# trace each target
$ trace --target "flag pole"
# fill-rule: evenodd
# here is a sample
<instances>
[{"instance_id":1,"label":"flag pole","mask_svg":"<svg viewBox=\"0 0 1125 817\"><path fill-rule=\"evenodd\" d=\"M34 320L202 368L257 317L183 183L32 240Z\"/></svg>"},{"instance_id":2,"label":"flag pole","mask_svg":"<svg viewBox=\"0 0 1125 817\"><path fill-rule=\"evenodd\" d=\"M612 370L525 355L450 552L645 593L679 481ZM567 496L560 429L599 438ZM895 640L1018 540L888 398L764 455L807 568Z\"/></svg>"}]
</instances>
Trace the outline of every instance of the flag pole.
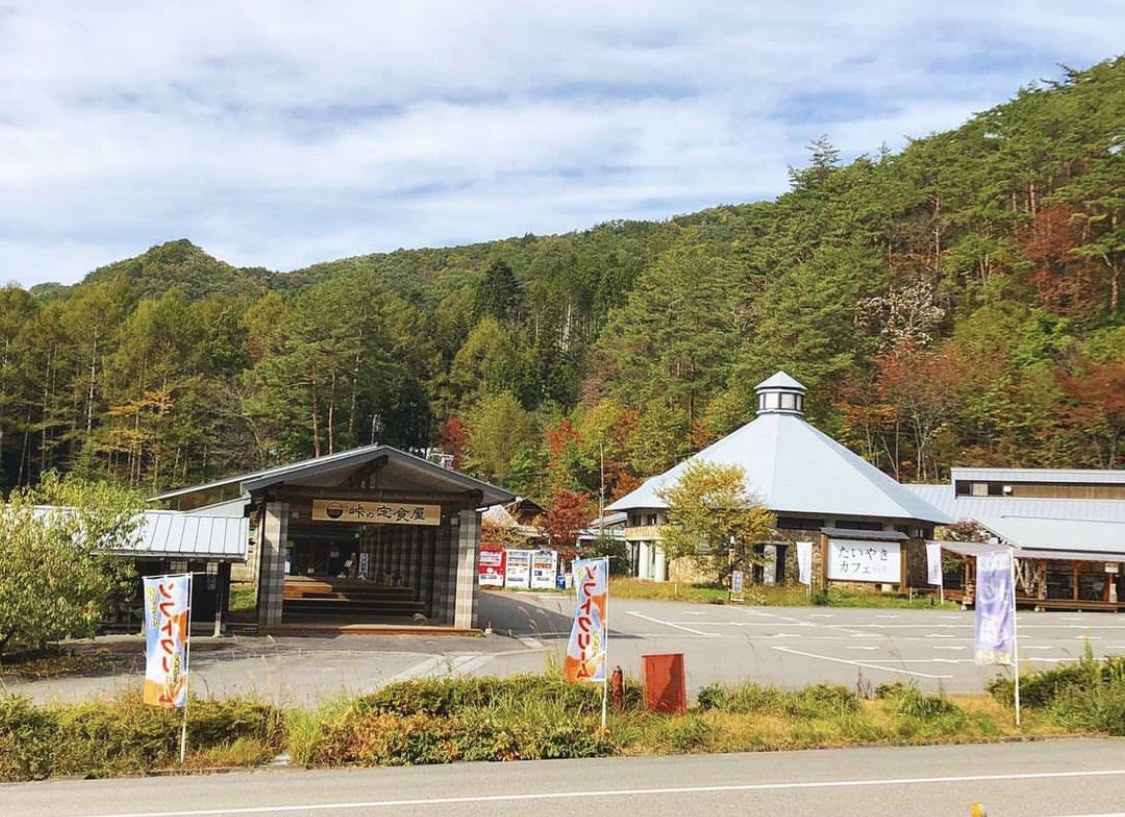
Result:
<instances>
[{"instance_id":1,"label":"flag pole","mask_svg":"<svg viewBox=\"0 0 1125 817\"><path fill-rule=\"evenodd\" d=\"M606 636L603 646L603 688L601 718L601 726L604 730L607 726L607 704L609 675L608 666L608 642L609 638L608 619L609 585L609 556L604 556L603 563L605 590L605 620L603 624Z\"/></svg>"},{"instance_id":2,"label":"flag pole","mask_svg":"<svg viewBox=\"0 0 1125 817\"><path fill-rule=\"evenodd\" d=\"M181 729L180 752L180 765L184 765L186 754L188 708L190 700L190 649L191 643L190 632L192 613L193 579L193 574L188 572L187 605L187 626L184 635L185 653L184 666L185 680L183 718Z\"/></svg>"},{"instance_id":3,"label":"flag pole","mask_svg":"<svg viewBox=\"0 0 1125 817\"><path fill-rule=\"evenodd\" d=\"M1015 724L1018 728L1021 724L1020 672L1019 667L1018 634L1018 629L1016 599L1016 573L1014 552L1010 551L1012 622L1013 648L1014 693Z\"/></svg>"}]
</instances>

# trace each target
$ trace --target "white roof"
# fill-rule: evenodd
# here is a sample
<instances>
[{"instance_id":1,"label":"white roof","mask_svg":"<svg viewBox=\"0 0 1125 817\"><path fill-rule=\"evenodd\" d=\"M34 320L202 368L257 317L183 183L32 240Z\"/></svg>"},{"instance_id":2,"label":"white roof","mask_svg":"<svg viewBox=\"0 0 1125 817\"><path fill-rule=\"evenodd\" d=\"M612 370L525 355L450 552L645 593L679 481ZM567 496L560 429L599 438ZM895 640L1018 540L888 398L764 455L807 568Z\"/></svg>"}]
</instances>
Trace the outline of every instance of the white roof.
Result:
<instances>
[{"instance_id":1,"label":"white roof","mask_svg":"<svg viewBox=\"0 0 1125 817\"><path fill-rule=\"evenodd\" d=\"M212 515L164 510L144 510L134 532L132 542L113 549L115 553L143 556L160 556L215 561L245 561L249 536L249 519L224 515ZM70 515L74 512L72 508L57 506L36 506L34 512L39 518L54 514Z\"/></svg>"},{"instance_id":2,"label":"white roof","mask_svg":"<svg viewBox=\"0 0 1125 817\"><path fill-rule=\"evenodd\" d=\"M984 481L1087 484L1125 484L1125 470L1002 468L953 467L951 471L951 480L956 481Z\"/></svg>"},{"instance_id":3,"label":"white roof","mask_svg":"<svg viewBox=\"0 0 1125 817\"><path fill-rule=\"evenodd\" d=\"M740 466L746 472L747 490L774 512L810 514L827 517L863 517L948 523L953 520L857 455L808 423L800 415L789 413L763 413L753 421L661 475L648 479L639 488L608 506L609 511L667 508L667 504L656 495L659 488L674 485L690 462L701 461Z\"/></svg>"},{"instance_id":4,"label":"white roof","mask_svg":"<svg viewBox=\"0 0 1125 817\"><path fill-rule=\"evenodd\" d=\"M1114 555L1125 556L1125 500L1045 499L1002 497L971 497L955 496L953 485L908 485L909 490L959 520L972 520L1017 548L1017 555L1039 558L1079 558L1079 554L1100 554L1112 561Z\"/></svg>"}]
</instances>

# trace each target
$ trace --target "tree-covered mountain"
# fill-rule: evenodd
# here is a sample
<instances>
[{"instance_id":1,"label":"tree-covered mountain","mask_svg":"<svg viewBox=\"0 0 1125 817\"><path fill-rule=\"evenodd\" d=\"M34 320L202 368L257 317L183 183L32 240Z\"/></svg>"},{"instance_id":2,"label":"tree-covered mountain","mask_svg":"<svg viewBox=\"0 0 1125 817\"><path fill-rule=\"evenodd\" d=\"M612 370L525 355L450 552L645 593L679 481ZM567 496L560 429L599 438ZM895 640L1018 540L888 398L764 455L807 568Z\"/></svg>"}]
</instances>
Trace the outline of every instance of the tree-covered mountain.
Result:
<instances>
[{"instance_id":1,"label":"tree-covered mountain","mask_svg":"<svg viewBox=\"0 0 1125 817\"><path fill-rule=\"evenodd\" d=\"M285 274L229 266L183 240L94 271L79 286L0 290L0 480L5 487L34 481L48 468L75 469L154 489L380 440L415 450L441 445L462 467L547 502L555 493L597 489L603 455L608 490L617 493L752 418L752 385L781 367L808 385L810 418L900 480L940 478L954 464L1093 467L1125 466L1125 57L1031 86L957 128L843 164L827 138L814 141L808 166L791 170L791 190L771 202L721 206L658 223L614 222L559 236L528 236L448 249L403 250L336 261Z\"/></svg>"}]
</instances>

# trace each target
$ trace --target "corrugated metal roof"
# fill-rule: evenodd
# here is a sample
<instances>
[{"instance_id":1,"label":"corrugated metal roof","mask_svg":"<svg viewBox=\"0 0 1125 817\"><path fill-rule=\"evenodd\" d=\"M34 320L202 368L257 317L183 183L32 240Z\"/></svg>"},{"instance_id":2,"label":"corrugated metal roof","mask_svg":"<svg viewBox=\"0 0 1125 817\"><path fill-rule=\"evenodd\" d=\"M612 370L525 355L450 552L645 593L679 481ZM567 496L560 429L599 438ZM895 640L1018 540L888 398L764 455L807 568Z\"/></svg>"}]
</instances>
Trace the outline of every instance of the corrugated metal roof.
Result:
<instances>
[{"instance_id":1,"label":"corrugated metal roof","mask_svg":"<svg viewBox=\"0 0 1125 817\"><path fill-rule=\"evenodd\" d=\"M748 490L769 508L779 513L802 513L828 517L856 517L948 523L953 520L857 455L808 423L801 416L785 413L764 413L751 422L661 475L649 479L633 492L608 506L609 511L667 508L667 504L656 495L660 487L674 485L690 462L699 461L738 465L746 472Z\"/></svg>"},{"instance_id":2,"label":"corrugated metal roof","mask_svg":"<svg viewBox=\"0 0 1125 817\"><path fill-rule=\"evenodd\" d=\"M975 481L1036 482L1091 484L1125 484L1125 470L1069 469L994 468L953 467L951 471L952 480Z\"/></svg>"},{"instance_id":3,"label":"corrugated metal roof","mask_svg":"<svg viewBox=\"0 0 1125 817\"><path fill-rule=\"evenodd\" d=\"M173 511L144 511L142 524L138 527L136 547L132 550L121 549L123 553L140 551L146 554L183 558L243 561L246 557L249 535L249 520L245 518L182 513Z\"/></svg>"},{"instance_id":4,"label":"corrugated metal roof","mask_svg":"<svg viewBox=\"0 0 1125 817\"><path fill-rule=\"evenodd\" d=\"M970 519L981 521L987 518L1006 517L1024 517L1042 519L1068 519L1084 521L1125 524L1125 500L1048 499L1005 497L978 497L956 496L952 484L906 484L905 487L927 502L957 520Z\"/></svg>"},{"instance_id":5,"label":"corrugated metal roof","mask_svg":"<svg viewBox=\"0 0 1125 817\"><path fill-rule=\"evenodd\" d=\"M112 550L122 554L229 561L245 561L249 537L249 519L240 517L219 516L163 510L145 510L134 532L133 543ZM52 514L73 514L71 507L39 506L34 509L37 516Z\"/></svg>"}]
</instances>

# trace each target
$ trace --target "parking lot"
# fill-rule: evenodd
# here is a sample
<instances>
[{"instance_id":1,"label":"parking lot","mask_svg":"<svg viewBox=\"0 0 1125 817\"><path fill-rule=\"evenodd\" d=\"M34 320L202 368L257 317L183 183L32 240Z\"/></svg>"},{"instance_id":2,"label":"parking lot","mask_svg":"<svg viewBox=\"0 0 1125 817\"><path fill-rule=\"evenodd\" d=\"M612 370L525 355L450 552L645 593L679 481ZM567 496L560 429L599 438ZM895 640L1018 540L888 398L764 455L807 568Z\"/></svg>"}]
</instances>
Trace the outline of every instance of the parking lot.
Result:
<instances>
[{"instance_id":1,"label":"parking lot","mask_svg":"<svg viewBox=\"0 0 1125 817\"><path fill-rule=\"evenodd\" d=\"M683 653L690 696L711 682L757 681L791 688L822 681L861 689L895 681L912 682L925 690L955 692L982 691L989 678L1005 669L974 664L972 611L775 607L771 608L610 599L609 666L620 665L628 677L639 679L644 654ZM277 703L307 705L342 695L357 695L401 679L539 673L560 665L571 622L574 601L569 594L483 592L480 604L480 625L492 627L488 636L366 635L206 638L193 639L193 688L198 693L222 697L245 693ZM1096 655L1125 653L1125 618L1109 613L1040 613L1020 611L1017 618L1021 663L1025 671L1079 658L1088 643ZM75 700L139 687L143 671L142 639L126 637L92 646L111 646L131 657L108 670L80 676L33 681L6 678L1 689L42 700Z\"/></svg>"}]
</instances>

